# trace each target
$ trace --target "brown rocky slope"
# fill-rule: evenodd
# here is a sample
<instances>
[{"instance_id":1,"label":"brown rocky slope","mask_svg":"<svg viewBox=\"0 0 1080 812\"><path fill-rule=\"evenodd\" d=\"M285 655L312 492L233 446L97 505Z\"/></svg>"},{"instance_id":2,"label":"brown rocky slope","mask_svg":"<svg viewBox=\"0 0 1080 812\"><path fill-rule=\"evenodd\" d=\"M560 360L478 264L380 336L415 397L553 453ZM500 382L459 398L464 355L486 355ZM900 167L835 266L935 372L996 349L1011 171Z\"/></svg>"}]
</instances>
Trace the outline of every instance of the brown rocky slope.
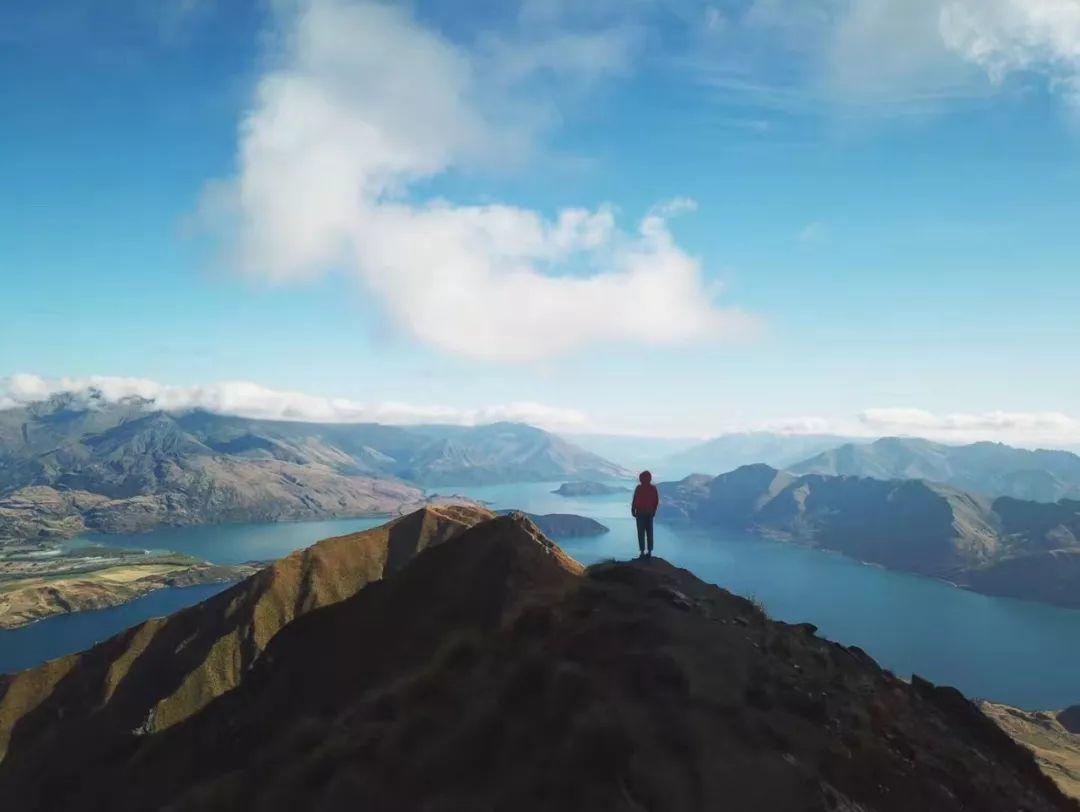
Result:
<instances>
[{"instance_id":1,"label":"brown rocky slope","mask_svg":"<svg viewBox=\"0 0 1080 812\"><path fill-rule=\"evenodd\" d=\"M439 543L493 514L477 507L443 506L426 508L371 530L328 539L288 556L207 601L164 618L150 619L84 652L57 659L18 674L0 676L0 758L4 755L14 730L24 742L33 742L34 748L80 748L135 730L157 732L195 713L220 694L235 687L271 639L290 621L310 610L352 596L365 585L401 568L417 551Z\"/></svg>"},{"instance_id":2,"label":"brown rocky slope","mask_svg":"<svg viewBox=\"0 0 1080 812\"><path fill-rule=\"evenodd\" d=\"M15 726L7 756L0 766L0 798L18 798L26 809L431 809L1067 810L1077 808L1040 772L1033 759L956 691L916 679L910 684L881 669L865 653L817 638L811 626L772 622L751 603L658 560L581 568L520 515L497 517L463 530L473 514L402 567L415 548L385 554L387 576L361 587L322 592L321 581L352 577L330 568L298 581L323 594L322 604L288 622L236 674L236 688L149 734L99 706L101 686L73 693L62 685ZM220 623L228 601L204 609L194 628ZM152 674L130 669L125 681L168 680L175 663ZM310 605L290 589L288 606ZM67 679L81 682L75 666Z\"/></svg>"},{"instance_id":3,"label":"brown rocky slope","mask_svg":"<svg viewBox=\"0 0 1080 812\"><path fill-rule=\"evenodd\" d=\"M1069 710L1057 712L1049 711L1029 711L984 701L979 703L980 709L1016 741L1031 750L1043 771L1055 781L1062 791L1073 798L1080 799L1080 733L1069 729Z\"/></svg>"}]
</instances>

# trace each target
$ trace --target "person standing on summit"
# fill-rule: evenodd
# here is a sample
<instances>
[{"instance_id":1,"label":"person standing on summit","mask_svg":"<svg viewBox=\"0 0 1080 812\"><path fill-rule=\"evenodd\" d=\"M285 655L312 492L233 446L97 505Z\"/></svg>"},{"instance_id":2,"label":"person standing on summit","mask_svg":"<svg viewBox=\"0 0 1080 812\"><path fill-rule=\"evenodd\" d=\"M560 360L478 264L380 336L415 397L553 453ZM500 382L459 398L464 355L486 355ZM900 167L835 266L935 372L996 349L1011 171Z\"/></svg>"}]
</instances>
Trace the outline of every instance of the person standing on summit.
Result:
<instances>
[{"instance_id":1,"label":"person standing on summit","mask_svg":"<svg viewBox=\"0 0 1080 812\"><path fill-rule=\"evenodd\" d=\"M646 470L639 475L639 483L634 492L631 505L631 514L636 520L640 557L651 557L653 549L653 529L654 519L659 503L659 494L656 486L652 484L652 474Z\"/></svg>"}]
</instances>

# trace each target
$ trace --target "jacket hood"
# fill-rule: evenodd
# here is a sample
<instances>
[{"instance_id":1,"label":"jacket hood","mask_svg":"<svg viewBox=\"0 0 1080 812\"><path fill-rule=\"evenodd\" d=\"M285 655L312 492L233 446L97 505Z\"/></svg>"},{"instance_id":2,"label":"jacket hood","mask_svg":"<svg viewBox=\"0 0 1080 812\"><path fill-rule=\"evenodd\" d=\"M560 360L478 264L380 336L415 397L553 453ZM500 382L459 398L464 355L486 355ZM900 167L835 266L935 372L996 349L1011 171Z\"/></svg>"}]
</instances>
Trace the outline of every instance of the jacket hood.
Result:
<instances>
[{"instance_id":1,"label":"jacket hood","mask_svg":"<svg viewBox=\"0 0 1080 812\"><path fill-rule=\"evenodd\" d=\"M652 478L652 474L647 470L640 473L639 478L639 482L642 484L647 484L651 483Z\"/></svg>"}]
</instances>

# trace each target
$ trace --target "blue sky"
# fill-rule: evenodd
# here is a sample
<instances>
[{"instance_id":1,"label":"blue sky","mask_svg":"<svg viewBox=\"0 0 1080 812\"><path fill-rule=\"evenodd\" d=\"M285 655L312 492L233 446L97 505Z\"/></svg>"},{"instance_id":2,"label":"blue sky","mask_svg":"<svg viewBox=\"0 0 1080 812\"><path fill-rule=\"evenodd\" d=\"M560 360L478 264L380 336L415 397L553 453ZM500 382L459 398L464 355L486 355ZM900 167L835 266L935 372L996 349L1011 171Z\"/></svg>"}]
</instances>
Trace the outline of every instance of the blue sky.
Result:
<instances>
[{"instance_id":1,"label":"blue sky","mask_svg":"<svg viewBox=\"0 0 1080 812\"><path fill-rule=\"evenodd\" d=\"M987 437L1028 444L1080 443L1080 274L1077 269L1080 174L1080 6L1039 0L801 0L472 3L260 2L95 3L79 0L40 4L16 0L0 10L0 275L0 377L28 373L50 381L112 375L191 389L230 381L335 398L390 419L430 414L465 420L507 415L571 429L703 436L738 428L920 434L958 440ZM7 378L7 397L24 397L27 378Z\"/></svg>"}]
</instances>

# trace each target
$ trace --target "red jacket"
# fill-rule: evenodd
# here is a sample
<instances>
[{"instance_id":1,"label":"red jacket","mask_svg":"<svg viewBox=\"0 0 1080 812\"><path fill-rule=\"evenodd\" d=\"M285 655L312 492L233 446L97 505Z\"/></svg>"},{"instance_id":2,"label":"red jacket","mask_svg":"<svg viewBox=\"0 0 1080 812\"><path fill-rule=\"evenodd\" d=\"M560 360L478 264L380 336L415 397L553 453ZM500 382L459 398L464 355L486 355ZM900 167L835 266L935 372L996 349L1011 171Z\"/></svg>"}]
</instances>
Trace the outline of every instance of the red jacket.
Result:
<instances>
[{"instance_id":1,"label":"red jacket","mask_svg":"<svg viewBox=\"0 0 1080 812\"><path fill-rule=\"evenodd\" d=\"M652 474L648 471L643 471L639 477L640 484L635 489L631 505L631 511L634 516L643 515L655 515L659 504L659 494L657 488L651 484Z\"/></svg>"}]
</instances>

